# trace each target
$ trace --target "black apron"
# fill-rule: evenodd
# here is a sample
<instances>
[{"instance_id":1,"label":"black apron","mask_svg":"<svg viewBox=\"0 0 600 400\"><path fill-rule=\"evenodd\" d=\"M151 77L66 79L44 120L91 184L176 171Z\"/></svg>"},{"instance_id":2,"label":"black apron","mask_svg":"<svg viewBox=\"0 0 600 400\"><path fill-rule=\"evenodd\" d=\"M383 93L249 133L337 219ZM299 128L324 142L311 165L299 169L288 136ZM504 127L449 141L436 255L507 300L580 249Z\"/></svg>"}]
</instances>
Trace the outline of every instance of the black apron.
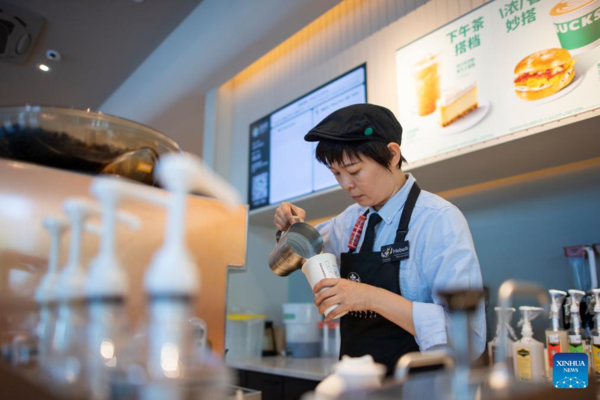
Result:
<instances>
[{"instance_id":1,"label":"black apron","mask_svg":"<svg viewBox=\"0 0 600 400\"><path fill-rule=\"evenodd\" d=\"M370 354L376 362L386 365L388 376L392 374L400 357L407 353L420 350L413 335L394 323L371 311L350 312L340 320L341 336L341 345L340 356L345 355L353 357L358 357ZM382 252L372 252L367 248L368 252L358 253L349 252L341 254L341 277L382 288L401 295L400 280L400 261L382 262ZM396 247L408 245L405 241L409 224L415 204L420 193L420 189L415 181L411 189L403 209L394 244ZM409 258L407 252L402 259Z\"/></svg>"}]
</instances>

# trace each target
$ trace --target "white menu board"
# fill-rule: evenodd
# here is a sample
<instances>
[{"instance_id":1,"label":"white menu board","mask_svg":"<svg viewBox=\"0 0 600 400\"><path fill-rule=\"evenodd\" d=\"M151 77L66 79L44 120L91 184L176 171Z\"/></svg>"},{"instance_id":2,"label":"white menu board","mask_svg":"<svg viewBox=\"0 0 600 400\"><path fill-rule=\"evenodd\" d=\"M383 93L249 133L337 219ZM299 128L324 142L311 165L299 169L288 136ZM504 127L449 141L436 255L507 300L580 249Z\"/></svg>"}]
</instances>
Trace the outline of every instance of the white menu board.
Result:
<instances>
[{"instance_id":1,"label":"white menu board","mask_svg":"<svg viewBox=\"0 0 600 400\"><path fill-rule=\"evenodd\" d=\"M398 102L398 117L404 129L402 145L403 153L409 162L425 162L429 158L483 142L494 143L493 139L600 107L600 0L498 0L481 7L414 42L397 50L396 59Z\"/></svg>"}]
</instances>

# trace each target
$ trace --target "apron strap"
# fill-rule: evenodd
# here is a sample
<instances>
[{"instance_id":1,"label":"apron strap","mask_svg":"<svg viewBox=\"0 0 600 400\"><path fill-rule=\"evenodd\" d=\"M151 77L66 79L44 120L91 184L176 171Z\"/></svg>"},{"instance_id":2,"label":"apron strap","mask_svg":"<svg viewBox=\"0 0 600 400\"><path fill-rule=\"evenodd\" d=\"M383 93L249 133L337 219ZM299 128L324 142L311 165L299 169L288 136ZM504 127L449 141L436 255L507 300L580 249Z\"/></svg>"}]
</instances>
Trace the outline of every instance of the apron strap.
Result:
<instances>
[{"instance_id":1,"label":"apron strap","mask_svg":"<svg viewBox=\"0 0 600 400\"><path fill-rule=\"evenodd\" d=\"M398 244L404 242L408 233L408 226L410 222L415 205L420 194L421 190L417 183L415 182L412 187L410 191L407 199L405 203L400 222L398 227L396 236L395 240L395 244Z\"/></svg>"}]
</instances>

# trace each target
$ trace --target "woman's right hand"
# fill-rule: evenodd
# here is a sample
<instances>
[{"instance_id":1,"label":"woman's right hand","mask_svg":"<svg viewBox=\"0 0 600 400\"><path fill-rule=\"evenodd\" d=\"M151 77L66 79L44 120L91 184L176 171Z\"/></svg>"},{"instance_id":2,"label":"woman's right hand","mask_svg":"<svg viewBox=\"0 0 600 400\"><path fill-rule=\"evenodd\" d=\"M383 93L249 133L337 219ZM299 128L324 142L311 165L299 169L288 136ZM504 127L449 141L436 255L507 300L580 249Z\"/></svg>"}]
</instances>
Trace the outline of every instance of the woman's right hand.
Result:
<instances>
[{"instance_id":1,"label":"woman's right hand","mask_svg":"<svg viewBox=\"0 0 600 400\"><path fill-rule=\"evenodd\" d=\"M302 222L304 221L306 214L305 210L287 202L282 202L276 210L274 221L276 228L281 231L285 231L294 223L299 221Z\"/></svg>"}]
</instances>

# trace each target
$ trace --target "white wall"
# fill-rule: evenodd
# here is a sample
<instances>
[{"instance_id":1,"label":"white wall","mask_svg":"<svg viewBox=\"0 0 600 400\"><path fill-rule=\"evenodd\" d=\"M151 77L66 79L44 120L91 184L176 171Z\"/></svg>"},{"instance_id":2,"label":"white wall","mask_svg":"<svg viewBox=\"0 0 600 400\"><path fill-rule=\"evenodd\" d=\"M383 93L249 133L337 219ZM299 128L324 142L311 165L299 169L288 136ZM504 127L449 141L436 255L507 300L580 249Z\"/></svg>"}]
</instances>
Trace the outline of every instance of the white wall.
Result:
<instances>
[{"instance_id":1,"label":"white wall","mask_svg":"<svg viewBox=\"0 0 600 400\"><path fill-rule=\"evenodd\" d=\"M204 122L204 97L206 92L221 85L265 53L339 2L341 0L204 0L104 103L100 108L104 112L128 118L151 126L169 135L185 149L198 154L202 153L202 134Z\"/></svg>"},{"instance_id":2,"label":"white wall","mask_svg":"<svg viewBox=\"0 0 600 400\"><path fill-rule=\"evenodd\" d=\"M228 177L243 194L247 194L248 132L249 124L274 110L356 66L367 62L367 77L368 101L385 106L393 110L397 109L395 73L395 50L483 4L484 0L407 0L379 0L375 1L347 0L334 8L233 79L232 122L233 139L237 145L231 148L231 173Z\"/></svg>"},{"instance_id":3,"label":"white wall","mask_svg":"<svg viewBox=\"0 0 600 400\"><path fill-rule=\"evenodd\" d=\"M266 262L266 258L275 245L275 230L258 226L249 226L248 248L253 250L248 253L246 272L233 272L229 273L227 300L227 313L239 313L266 314L268 320L274 320L277 325L282 325L282 303L286 302L288 297L288 278L280 277L272 273Z\"/></svg>"}]
</instances>

